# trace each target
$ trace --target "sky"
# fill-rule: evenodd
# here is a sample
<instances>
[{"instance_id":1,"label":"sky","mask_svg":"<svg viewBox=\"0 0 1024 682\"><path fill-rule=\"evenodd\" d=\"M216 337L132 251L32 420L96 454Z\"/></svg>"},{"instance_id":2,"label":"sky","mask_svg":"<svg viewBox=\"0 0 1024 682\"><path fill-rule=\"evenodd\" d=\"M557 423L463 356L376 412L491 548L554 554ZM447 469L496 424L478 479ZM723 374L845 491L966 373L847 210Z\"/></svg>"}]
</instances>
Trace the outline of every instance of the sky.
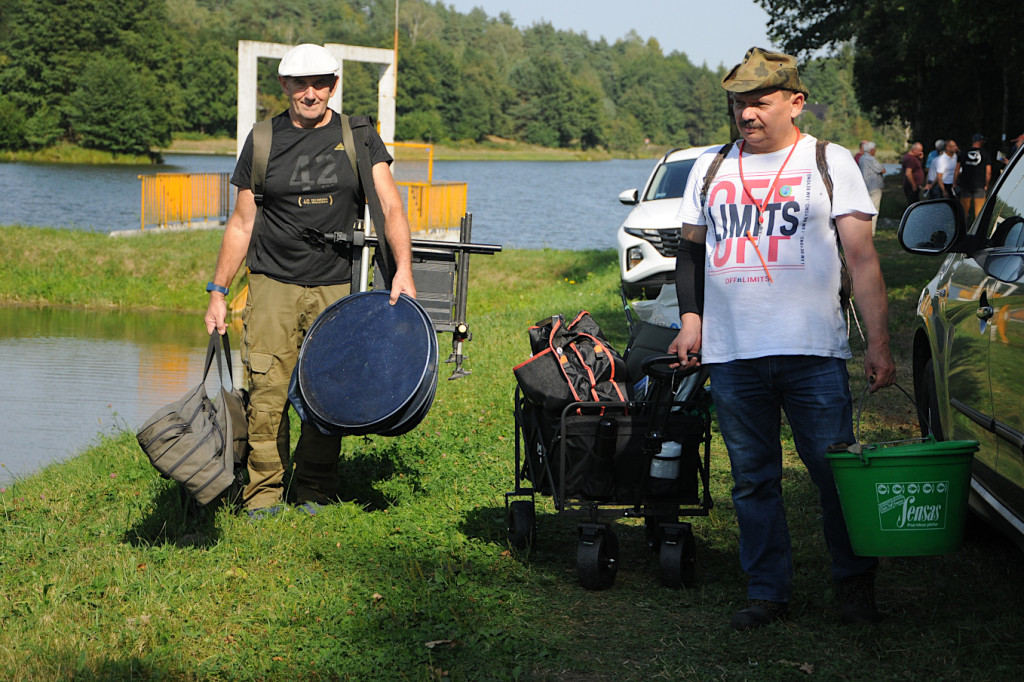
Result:
<instances>
[{"instance_id":1,"label":"sky","mask_svg":"<svg viewBox=\"0 0 1024 682\"><path fill-rule=\"evenodd\" d=\"M527 27L542 21L550 22L554 28L584 33L593 41L603 37L611 44L633 28L643 39L655 37L665 54L675 51L684 52L696 66L706 62L711 69L723 65L729 68L741 61L747 49L753 46L771 47L766 30L768 16L765 11L752 0L444 0L445 4L464 14L479 6L489 17L496 17L503 11L510 13L517 27Z\"/></svg>"}]
</instances>

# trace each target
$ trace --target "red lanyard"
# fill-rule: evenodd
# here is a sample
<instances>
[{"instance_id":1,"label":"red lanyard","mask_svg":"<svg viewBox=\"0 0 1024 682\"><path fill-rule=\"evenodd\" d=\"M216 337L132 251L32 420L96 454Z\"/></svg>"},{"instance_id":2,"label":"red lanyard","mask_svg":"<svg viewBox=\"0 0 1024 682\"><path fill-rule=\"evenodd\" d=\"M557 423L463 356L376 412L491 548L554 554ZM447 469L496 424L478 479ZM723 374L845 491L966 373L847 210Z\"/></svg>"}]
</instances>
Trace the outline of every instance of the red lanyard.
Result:
<instances>
[{"instance_id":1,"label":"red lanyard","mask_svg":"<svg viewBox=\"0 0 1024 682\"><path fill-rule=\"evenodd\" d=\"M745 141L741 141L739 148L739 172L742 185L745 193L758 209L758 221L762 226L764 219L763 214L786 165L792 156L801 138L801 134L798 128L794 126L796 133L796 139L773 181L769 187L763 201L759 202L754 198L744 179L742 158ZM768 278L769 282L774 282L766 262L759 249L758 243L748 229L746 236L748 240L753 246L760 260Z\"/></svg>"}]
</instances>

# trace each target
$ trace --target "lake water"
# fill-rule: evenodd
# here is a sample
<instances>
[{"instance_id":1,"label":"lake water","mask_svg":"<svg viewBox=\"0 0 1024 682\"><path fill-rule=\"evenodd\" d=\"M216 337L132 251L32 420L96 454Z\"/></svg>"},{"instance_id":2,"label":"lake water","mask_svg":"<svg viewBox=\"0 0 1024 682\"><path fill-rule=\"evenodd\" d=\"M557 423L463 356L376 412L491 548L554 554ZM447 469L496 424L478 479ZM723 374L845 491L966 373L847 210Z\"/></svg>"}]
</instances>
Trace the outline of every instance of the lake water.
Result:
<instances>
[{"instance_id":1,"label":"lake water","mask_svg":"<svg viewBox=\"0 0 1024 682\"><path fill-rule=\"evenodd\" d=\"M468 183L468 211L473 214L473 241L519 248L551 248L560 249L615 248L615 231L629 211L616 198L622 190L642 185L656 162L652 159L591 162L434 162L435 181L463 181ZM137 175L161 172L230 172L235 164L232 156L168 155L165 166L74 166L59 164L0 163L0 224L24 224L101 231L139 229L141 184Z\"/></svg>"},{"instance_id":2,"label":"lake water","mask_svg":"<svg viewBox=\"0 0 1024 682\"><path fill-rule=\"evenodd\" d=\"M178 398L199 381L207 340L197 315L125 313L47 309L0 308L0 486L86 448L103 433L126 429L133 431L158 407ZM510 247L572 249L615 247L615 231L629 210L616 200L620 191L643 184L655 160L599 162L435 162L434 177L438 181L467 181L469 211L474 214L473 241ZM162 166L77 166L53 164L0 163L0 224L24 224L106 232L139 228L140 174L163 172L231 172L234 161L230 156L170 155ZM235 372L241 374L236 351Z\"/></svg>"},{"instance_id":3,"label":"lake water","mask_svg":"<svg viewBox=\"0 0 1024 682\"><path fill-rule=\"evenodd\" d=\"M0 466L0 486L51 462L60 461L95 442L100 434L127 429L133 431L161 406L178 398L200 381L207 341L199 314L127 313L52 309L0 308ZM236 382L241 380L241 368L236 349L232 354ZM209 382L211 390L216 390L216 365Z\"/></svg>"}]
</instances>

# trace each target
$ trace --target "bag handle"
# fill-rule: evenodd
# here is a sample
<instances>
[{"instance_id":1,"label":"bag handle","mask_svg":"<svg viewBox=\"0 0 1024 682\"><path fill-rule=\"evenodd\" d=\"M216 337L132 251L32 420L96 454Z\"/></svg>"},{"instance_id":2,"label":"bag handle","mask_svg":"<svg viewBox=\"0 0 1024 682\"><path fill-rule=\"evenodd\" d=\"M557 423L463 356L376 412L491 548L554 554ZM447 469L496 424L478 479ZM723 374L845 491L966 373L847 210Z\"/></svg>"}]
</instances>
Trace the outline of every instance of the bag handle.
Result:
<instances>
[{"instance_id":1,"label":"bag handle","mask_svg":"<svg viewBox=\"0 0 1024 682\"><path fill-rule=\"evenodd\" d=\"M855 429L855 444L838 443L829 446L828 452L847 452L857 455L860 459L862 464L867 465L868 461L865 455L865 448L861 440L860 422L866 399L869 394L870 383L867 383L862 391L860 398L860 404L858 408ZM934 440L929 417L925 415L926 423L929 434L923 437L877 443L873 447L884 445L891 445L914 442L925 442ZM916 404L912 396L897 382L892 385L903 393L916 409Z\"/></svg>"},{"instance_id":2,"label":"bag handle","mask_svg":"<svg viewBox=\"0 0 1024 682\"><path fill-rule=\"evenodd\" d=\"M214 357L216 357L219 377L221 386L224 386L224 365L226 365L227 371L228 381L232 389L234 388L233 379L233 372L229 339L227 331L221 336L216 329L211 332L205 360L203 378L205 382L211 368Z\"/></svg>"}]
</instances>

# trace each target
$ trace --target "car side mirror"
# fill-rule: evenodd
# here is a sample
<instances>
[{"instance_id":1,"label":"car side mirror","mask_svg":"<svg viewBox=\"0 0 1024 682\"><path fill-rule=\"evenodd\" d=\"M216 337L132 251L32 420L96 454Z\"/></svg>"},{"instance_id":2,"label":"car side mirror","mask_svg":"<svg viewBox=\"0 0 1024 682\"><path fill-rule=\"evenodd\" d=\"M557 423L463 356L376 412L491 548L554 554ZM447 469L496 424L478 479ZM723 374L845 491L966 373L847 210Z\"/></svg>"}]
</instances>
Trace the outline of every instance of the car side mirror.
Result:
<instances>
[{"instance_id":1,"label":"car side mirror","mask_svg":"<svg viewBox=\"0 0 1024 682\"><path fill-rule=\"evenodd\" d=\"M1015 282L1021 279L1024 274L1024 254L1016 253L1004 254L993 255L986 258L984 264L984 272L988 275L1004 282Z\"/></svg>"},{"instance_id":2,"label":"car side mirror","mask_svg":"<svg viewBox=\"0 0 1024 682\"><path fill-rule=\"evenodd\" d=\"M963 241L966 230L963 209L956 199L935 199L912 204L905 212L898 231L898 239L902 247L908 252L921 255L933 255L957 252L964 252Z\"/></svg>"},{"instance_id":3,"label":"car side mirror","mask_svg":"<svg viewBox=\"0 0 1024 682\"><path fill-rule=\"evenodd\" d=\"M618 195L618 199L622 204L631 206L639 203L639 197L638 190L634 188L634 189L625 190Z\"/></svg>"}]
</instances>

